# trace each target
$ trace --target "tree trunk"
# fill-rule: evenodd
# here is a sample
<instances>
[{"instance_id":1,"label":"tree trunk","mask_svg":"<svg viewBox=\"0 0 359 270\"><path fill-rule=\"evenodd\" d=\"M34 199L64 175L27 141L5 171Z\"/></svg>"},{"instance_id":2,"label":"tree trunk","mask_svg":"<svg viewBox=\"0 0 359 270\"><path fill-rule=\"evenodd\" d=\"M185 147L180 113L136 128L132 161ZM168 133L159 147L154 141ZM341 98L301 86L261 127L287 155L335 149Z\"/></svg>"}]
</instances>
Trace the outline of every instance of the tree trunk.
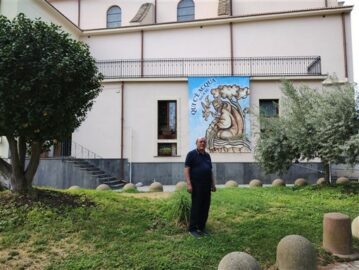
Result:
<instances>
[{"instance_id":1,"label":"tree trunk","mask_svg":"<svg viewBox=\"0 0 359 270\"><path fill-rule=\"evenodd\" d=\"M24 169L25 165L26 144L23 138L19 138L17 142L16 138L8 137L7 138L9 145L11 155L12 171L10 180L11 186L11 190L17 193L34 195L35 193L32 187L33 178L35 174L39 164L41 151L41 143L37 142L33 142L31 145L31 155L29 163L26 169Z\"/></svg>"}]
</instances>

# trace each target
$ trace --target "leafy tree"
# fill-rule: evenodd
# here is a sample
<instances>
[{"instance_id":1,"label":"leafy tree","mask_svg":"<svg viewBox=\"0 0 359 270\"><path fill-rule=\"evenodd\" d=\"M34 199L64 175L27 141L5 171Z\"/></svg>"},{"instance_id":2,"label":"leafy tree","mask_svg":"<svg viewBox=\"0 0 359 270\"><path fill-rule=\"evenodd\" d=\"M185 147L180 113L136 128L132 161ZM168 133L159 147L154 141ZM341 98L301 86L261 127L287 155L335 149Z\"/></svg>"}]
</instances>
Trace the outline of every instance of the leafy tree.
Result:
<instances>
[{"instance_id":1,"label":"leafy tree","mask_svg":"<svg viewBox=\"0 0 359 270\"><path fill-rule=\"evenodd\" d=\"M33 191L32 182L38 166L42 149L45 142L50 142L68 137L85 118L93 103L94 98L100 93L102 75L98 73L95 61L91 56L87 44L74 40L58 26L37 20L31 20L20 14L12 21L1 15L0 17L0 136L7 136L11 157L11 165L0 158L0 168L3 178L10 178L10 185L13 192L28 193ZM30 152L29 162L25 162L27 152Z\"/></svg>"},{"instance_id":2,"label":"leafy tree","mask_svg":"<svg viewBox=\"0 0 359 270\"><path fill-rule=\"evenodd\" d=\"M325 171L325 177L328 178L330 163L348 163L353 165L358 160L359 154L359 113L356 105L358 101L353 85L348 83L344 84L335 83L319 91L305 86L295 88L292 83L288 81L284 81L282 85L282 92L284 97L281 103L281 113L280 117L272 119L260 118L261 122L265 124L266 130L260 134L257 143L255 157L268 174L276 172L283 173L296 161L320 158L323 164Z\"/></svg>"}]
</instances>

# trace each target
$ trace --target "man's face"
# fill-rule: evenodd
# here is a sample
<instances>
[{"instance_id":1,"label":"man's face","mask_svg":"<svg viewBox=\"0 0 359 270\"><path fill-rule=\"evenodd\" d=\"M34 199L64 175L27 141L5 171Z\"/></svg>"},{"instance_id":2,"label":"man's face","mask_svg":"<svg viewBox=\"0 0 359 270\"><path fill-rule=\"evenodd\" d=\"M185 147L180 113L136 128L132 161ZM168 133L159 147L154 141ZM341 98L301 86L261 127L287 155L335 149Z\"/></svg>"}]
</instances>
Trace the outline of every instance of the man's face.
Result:
<instances>
[{"instance_id":1,"label":"man's face","mask_svg":"<svg viewBox=\"0 0 359 270\"><path fill-rule=\"evenodd\" d=\"M204 138L199 138L196 143L197 149L200 150L205 150L206 146L206 139Z\"/></svg>"}]
</instances>

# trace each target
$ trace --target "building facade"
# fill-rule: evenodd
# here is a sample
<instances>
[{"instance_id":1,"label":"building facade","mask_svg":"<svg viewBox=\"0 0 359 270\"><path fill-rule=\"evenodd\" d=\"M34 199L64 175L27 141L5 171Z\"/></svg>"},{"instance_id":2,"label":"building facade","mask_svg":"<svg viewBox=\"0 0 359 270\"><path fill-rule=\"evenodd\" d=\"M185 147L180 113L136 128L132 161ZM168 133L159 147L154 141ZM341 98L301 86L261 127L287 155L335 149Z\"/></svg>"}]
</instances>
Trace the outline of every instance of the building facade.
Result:
<instances>
[{"instance_id":1,"label":"building facade","mask_svg":"<svg viewBox=\"0 0 359 270\"><path fill-rule=\"evenodd\" d=\"M265 111L269 117L281 114L280 102L281 98L280 81L284 78L291 80L297 85L304 84L320 89L328 75L335 75L342 81L353 81L350 13L353 7L344 5L335 0L315 1L181 0L132 1L128 0L62 0L34 1L27 0L21 3L37 8L22 11L27 14L39 7L46 10L46 15L39 14L33 17L54 18L55 23L61 24L78 39L86 43L98 63L99 70L104 74L103 89L84 123L72 135L69 154L76 159L83 159L115 177L148 184L155 180L169 185L183 179L183 164L187 152L195 147L194 136L212 136L211 154L217 182L222 183L231 178L245 184L255 177L270 183L277 175L264 175L256 163L254 157L255 142L261 128L256 118L260 111ZM318 161L294 166L284 178L289 182L300 176L313 180L319 176L320 165ZM43 180L54 165L56 158L50 160L43 160L38 175L38 183L62 187L76 184L76 176L69 176L64 185L63 175L49 184ZM1 5L3 14L20 12L21 8L13 9L3 0ZM194 121L193 108L201 115ZM245 78L249 79L247 86L238 83ZM64 170L62 161L55 166L60 170ZM216 93L232 92L230 98L225 94ZM91 188L94 184L80 183ZM194 97L196 91L202 95ZM206 128L198 129L203 123Z\"/></svg>"}]
</instances>

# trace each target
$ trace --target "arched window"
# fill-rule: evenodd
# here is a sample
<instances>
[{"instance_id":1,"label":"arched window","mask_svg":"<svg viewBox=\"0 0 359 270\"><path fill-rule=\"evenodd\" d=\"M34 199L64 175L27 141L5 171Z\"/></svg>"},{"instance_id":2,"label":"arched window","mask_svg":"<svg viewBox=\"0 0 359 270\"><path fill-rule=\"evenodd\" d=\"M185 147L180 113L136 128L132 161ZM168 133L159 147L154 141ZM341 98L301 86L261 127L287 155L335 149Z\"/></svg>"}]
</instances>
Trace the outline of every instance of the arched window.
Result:
<instances>
[{"instance_id":1,"label":"arched window","mask_svg":"<svg viewBox=\"0 0 359 270\"><path fill-rule=\"evenodd\" d=\"M121 25L121 19L122 15L121 8L117 6L113 6L109 8L107 12L107 28L111 28L120 27Z\"/></svg>"},{"instance_id":2,"label":"arched window","mask_svg":"<svg viewBox=\"0 0 359 270\"><path fill-rule=\"evenodd\" d=\"M182 0L178 3L177 10L177 21L187 21L194 20L195 11L194 8L194 1L192 0Z\"/></svg>"}]
</instances>

